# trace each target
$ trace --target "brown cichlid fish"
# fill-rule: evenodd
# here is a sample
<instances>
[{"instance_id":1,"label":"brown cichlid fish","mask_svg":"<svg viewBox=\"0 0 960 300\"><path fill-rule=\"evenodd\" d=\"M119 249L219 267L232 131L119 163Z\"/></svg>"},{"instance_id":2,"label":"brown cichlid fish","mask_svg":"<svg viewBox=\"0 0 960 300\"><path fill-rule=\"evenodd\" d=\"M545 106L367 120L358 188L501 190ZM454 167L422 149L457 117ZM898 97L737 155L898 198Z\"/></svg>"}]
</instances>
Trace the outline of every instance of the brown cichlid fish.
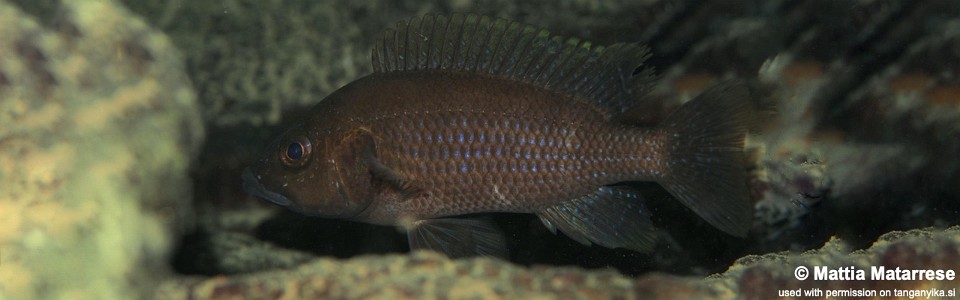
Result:
<instances>
[{"instance_id":1,"label":"brown cichlid fish","mask_svg":"<svg viewBox=\"0 0 960 300\"><path fill-rule=\"evenodd\" d=\"M616 183L635 181L655 181L713 226L733 235L745 236L752 215L741 156L746 127L745 89L735 84L719 85L685 104L655 128L635 125L628 112L647 97L655 80L652 70L643 66L648 50L635 44L617 44L603 48L575 39L565 40L525 24L469 15L419 17L397 24L378 40L372 54L374 73L346 85L313 107L308 118L286 131L243 175L244 187L250 193L303 214L406 227L412 249L429 248L456 257L478 254L505 256L504 239L489 221L461 215L489 212L535 213L551 231L559 230L581 243L650 252L656 236L640 194Z\"/></svg>"}]
</instances>

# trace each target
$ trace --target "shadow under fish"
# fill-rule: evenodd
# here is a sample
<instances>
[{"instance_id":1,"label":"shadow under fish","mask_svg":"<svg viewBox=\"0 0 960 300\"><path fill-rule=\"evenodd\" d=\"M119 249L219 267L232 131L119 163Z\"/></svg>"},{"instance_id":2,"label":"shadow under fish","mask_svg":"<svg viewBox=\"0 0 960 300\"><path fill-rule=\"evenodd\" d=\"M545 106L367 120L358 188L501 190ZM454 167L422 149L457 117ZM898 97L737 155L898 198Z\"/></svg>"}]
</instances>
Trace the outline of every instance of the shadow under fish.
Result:
<instances>
[{"instance_id":1,"label":"shadow under fish","mask_svg":"<svg viewBox=\"0 0 960 300\"><path fill-rule=\"evenodd\" d=\"M242 175L246 192L303 214L405 227L412 249L431 249L455 257L478 255L507 256L503 234L487 219L463 216L488 212L534 213L553 233L557 230L582 243L649 252L656 242L656 234L642 196L636 190L614 184L632 181L655 181L710 224L730 234L745 237L751 222L752 211L742 164L742 149L749 111L747 90L739 84L727 83L710 88L654 127L636 125L628 112L648 99L655 80L652 69L643 66L648 50L636 44L616 44L606 47L593 46L588 42L551 36L547 31L516 22L469 15L426 16L402 22L382 35L372 52L374 73L342 87L311 109L307 118L286 131Z\"/></svg>"}]
</instances>

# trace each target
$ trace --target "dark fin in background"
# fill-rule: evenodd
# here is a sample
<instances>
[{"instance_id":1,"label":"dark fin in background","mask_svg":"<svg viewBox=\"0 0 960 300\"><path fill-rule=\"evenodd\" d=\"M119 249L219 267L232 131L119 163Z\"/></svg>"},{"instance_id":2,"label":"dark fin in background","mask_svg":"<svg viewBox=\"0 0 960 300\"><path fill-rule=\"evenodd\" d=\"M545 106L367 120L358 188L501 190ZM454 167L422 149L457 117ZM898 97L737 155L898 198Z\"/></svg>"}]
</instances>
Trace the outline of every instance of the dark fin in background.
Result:
<instances>
[{"instance_id":1,"label":"dark fin in background","mask_svg":"<svg viewBox=\"0 0 960 300\"><path fill-rule=\"evenodd\" d=\"M521 23L472 15L455 14L450 16L427 15L400 22L383 34L372 51L373 72L382 73L397 71L440 70L478 73L525 82L577 97L596 104L609 120L628 110L640 98L651 90L654 82L653 69L641 66L649 55L647 48L634 44L615 44L605 48L574 38L567 39L551 35L548 31Z\"/></svg>"},{"instance_id":2,"label":"dark fin in background","mask_svg":"<svg viewBox=\"0 0 960 300\"><path fill-rule=\"evenodd\" d=\"M664 121L660 129L666 139L665 149L669 167L664 178L658 182L676 198L712 225L730 234L741 237L745 236L751 225L753 209L749 196L746 173L743 162L743 149L744 140L753 110L748 107L749 92L742 84L734 82L722 82L710 88L695 98L686 103Z\"/></svg>"},{"instance_id":3,"label":"dark fin in background","mask_svg":"<svg viewBox=\"0 0 960 300\"><path fill-rule=\"evenodd\" d=\"M626 187L609 187L603 186L595 193L545 209L538 214L543 224L555 234L557 228L571 238L583 244L588 245L592 242L608 248L623 248L646 253L651 252L656 240L655 228L651 222L643 199L639 193Z\"/></svg>"},{"instance_id":4,"label":"dark fin in background","mask_svg":"<svg viewBox=\"0 0 960 300\"><path fill-rule=\"evenodd\" d=\"M468 217L464 218L444 218L415 221L412 228L408 230L408 238L411 250L428 249L445 254L452 258L460 258L480 255L506 258L508 254L505 239L502 233L491 220L485 218Z\"/></svg>"}]
</instances>

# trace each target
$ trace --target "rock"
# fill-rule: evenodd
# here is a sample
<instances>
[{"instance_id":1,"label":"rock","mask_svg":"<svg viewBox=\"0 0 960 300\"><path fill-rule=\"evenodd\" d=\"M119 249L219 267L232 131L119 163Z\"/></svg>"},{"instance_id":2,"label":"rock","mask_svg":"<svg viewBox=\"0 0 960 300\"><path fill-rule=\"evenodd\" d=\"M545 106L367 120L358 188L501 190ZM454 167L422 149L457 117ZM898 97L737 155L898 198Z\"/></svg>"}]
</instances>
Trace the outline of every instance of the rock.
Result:
<instances>
[{"instance_id":1,"label":"rock","mask_svg":"<svg viewBox=\"0 0 960 300\"><path fill-rule=\"evenodd\" d=\"M168 256L180 233L187 229L192 220L190 179L187 172L204 134L194 92L184 71L182 59L168 39L113 1L63 1L51 19L28 14L8 2L0 1L0 176L0 299L67 298L103 299L140 298L159 277L169 273Z\"/></svg>"},{"instance_id":2,"label":"rock","mask_svg":"<svg viewBox=\"0 0 960 300\"><path fill-rule=\"evenodd\" d=\"M498 260L483 258L454 261L433 252L418 252L411 255L368 256L345 260L320 259L288 271L277 271L227 277L216 277L205 279L190 278L168 283L159 289L156 299L226 299L235 297L269 299L292 298L302 299L361 298L417 299L430 298L478 298L482 299L501 298L552 298L562 295L569 298L596 299L619 298L643 294L677 292L672 296L712 296L711 290L668 276L650 276L638 282L611 270L586 272L577 268L542 267L527 269ZM671 283L668 287L661 283Z\"/></svg>"},{"instance_id":3,"label":"rock","mask_svg":"<svg viewBox=\"0 0 960 300\"><path fill-rule=\"evenodd\" d=\"M917 229L904 232L896 231L883 235L868 249L851 252L852 247L844 241L836 238L831 240L820 249L799 254L768 254L760 256L748 256L739 260L722 276L726 278L723 288L734 294L738 294L738 299L768 299L776 296L779 290L789 290L819 288L823 290L856 290L863 289L876 291L897 289L926 290L933 288L944 290L955 289L960 280L871 280L871 267L911 269L956 270L960 269L960 227L955 226L947 229ZM835 270L845 268L864 271L866 280L817 280L814 274L815 268L824 266ZM798 267L805 267L811 272L806 280L798 280L794 273Z\"/></svg>"},{"instance_id":4,"label":"rock","mask_svg":"<svg viewBox=\"0 0 960 300\"><path fill-rule=\"evenodd\" d=\"M805 18L825 18L820 14L800 13L805 9L825 10L828 16L844 11L863 16L855 19L830 17L826 22L811 23L808 33L798 37L795 45L768 59L759 72L758 81L770 90L770 97L776 101L778 122L770 125L766 133L751 137L749 147L757 154L754 186L759 192L754 230L759 246L752 252L809 249L834 234L843 236L858 247L865 247L877 236L888 231L957 224L958 216L957 185L960 163L955 154L959 151L960 98L952 93L959 81L954 67L960 63L955 45L960 41L960 1L911 2L907 1L857 1L851 5L818 5L816 0L791 10L799 18L787 23L804 24L796 21ZM837 29L817 30L826 24L834 24Z\"/></svg>"},{"instance_id":5,"label":"rock","mask_svg":"<svg viewBox=\"0 0 960 300\"><path fill-rule=\"evenodd\" d=\"M960 226L947 229L927 229L888 233L867 250L854 251L840 239L833 239L820 249L797 254L785 253L743 257L723 273L706 278L683 277L661 274L648 274L636 279L624 276L609 270L589 271L573 268L541 267L523 268L499 260L480 258L454 261L432 252L418 252L411 255L367 256L344 260L322 258L293 269L225 277L185 278L167 282L158 289L154 299L219 299L250 298L264 299L365 298L414 299L433 298L553 298L590 299L629 298L660 299L768 299L777 297L779 290L820 288L837 290L864 289L876 291L898 289L955 289L959 280L880 281L876 280L815 280L812 274L804 281L793 276L797 267L804 266L812 272L815 267L826 266L831 268L852 267L866 272L869 279L870 266L884 266L888 268L960 270Z\"/></svg>"}]
</instances>

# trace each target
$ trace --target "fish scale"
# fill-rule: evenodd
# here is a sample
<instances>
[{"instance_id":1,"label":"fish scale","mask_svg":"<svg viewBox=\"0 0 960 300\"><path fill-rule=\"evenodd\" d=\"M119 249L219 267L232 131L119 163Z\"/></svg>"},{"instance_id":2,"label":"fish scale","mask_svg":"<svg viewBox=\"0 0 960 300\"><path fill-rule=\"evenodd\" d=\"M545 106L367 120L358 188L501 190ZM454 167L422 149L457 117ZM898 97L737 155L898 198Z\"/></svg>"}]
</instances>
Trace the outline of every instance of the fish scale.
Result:
<instances>
[{"instance_id":1,"label":"fish scale","mask_svg":"<svg viewBox=\"0 0 960 300\"><path fill-rule=\"evenodd\" d=\"M506 256L505 240L494 224L475 215L479 213L511 212L536 214L550 231L560 231L579 242L646 252L652 249L657 237L641 194L619 183L634 181L655 181L709 223L726 232L743 237L751 221L741 151L746 128L745 89L737 83L720 83L687 103L655 127L633 125L631 112L641 111L655 80L652 70L643 66L648 51L639 45L620 44L600 48L575 38L566 40L530 25L469 15L415 17L387 30L372 51L374 73L356 80L332 93L311 109L307 118L285 131L243 175L245 191L304 214L355 220L375 224L400 226L407 230L411 249L427 248L456 257L475 255Z\"/></svg>"},{"instance_id":2,"label":"fish scale","mask_svg":"<svg viewBox=\"0 0 960 300\"><path fill-rule=\"evenodd\" d=\"M528 213L556 204L557 199L569 199L583 196L594 191L596 187L624 181L653 181L657 162L643 159L656 156L655 130L612 125L604 120L597 109L582 111L580 106L564 104L578 102L570 96L546 92L539 92L540 100L531 99L538 93L524 92L526 102L517 101L515 97L479 91L485 86L505 86L513 84L502 79L489 78L471 85L460 84L454 89L438 89L436 93L400 99L396 107L415 107L429 113L393 114L397 117L354 118L355 122L370 127L378 142L378 157L392 157L384 161L385 165L419 183L425 194L411 201L412 207L403 208L412 216L421 217L417 212L428 211L434 217L494 211ZM344 96L356 101L357 107L368 107L360 99L376 99L375 95L364 95L366 91L409 89L419 90L461 80L456 73L423 72L424 74L389 74L378 76L373 85ZM532 111L552 111L554 117L523 118ZM426 107L420 97L433 99L434 107ZM564 123L562 116L581 121ZM477 153L481 155L466 159L466 153ZM496 199L509 199L510 205L506 205ZM449 105L459 109L443 111ZM475 136L472 142L466 139Z\"/></svg>"}]
</instances>

